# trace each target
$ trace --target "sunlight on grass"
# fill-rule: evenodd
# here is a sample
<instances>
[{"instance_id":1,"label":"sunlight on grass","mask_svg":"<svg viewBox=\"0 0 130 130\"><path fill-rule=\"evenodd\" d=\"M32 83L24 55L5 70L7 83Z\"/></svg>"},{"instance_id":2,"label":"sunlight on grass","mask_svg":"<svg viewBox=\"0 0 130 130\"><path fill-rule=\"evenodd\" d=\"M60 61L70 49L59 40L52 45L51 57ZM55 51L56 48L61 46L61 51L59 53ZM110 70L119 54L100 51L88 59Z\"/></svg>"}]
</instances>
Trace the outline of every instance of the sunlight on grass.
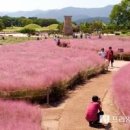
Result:
<instances>
[{"instance_id":1,"label":"sunlight on grass","mask_svg":"<svg viewBox=\"0 0 130 130\"><path fill-rule=\"evenodd\" d=\"M0 44L14 44L24 42L30 40L34 40L34 38L30 37L3 37L6 39L2 39L2 36L0 39Z\"/></svg>"},{"instance_id":2,"label":"sunlight on grass","mask_svg":"<svg viewBox=\"0 0 130 130\"><path fill-rule=\"evenodd\" d=\"M14 27L8 27L5 29L3 29L3 32L18 32L24 27L18 27L12 26Z\"/></svg>"}]
</instances>

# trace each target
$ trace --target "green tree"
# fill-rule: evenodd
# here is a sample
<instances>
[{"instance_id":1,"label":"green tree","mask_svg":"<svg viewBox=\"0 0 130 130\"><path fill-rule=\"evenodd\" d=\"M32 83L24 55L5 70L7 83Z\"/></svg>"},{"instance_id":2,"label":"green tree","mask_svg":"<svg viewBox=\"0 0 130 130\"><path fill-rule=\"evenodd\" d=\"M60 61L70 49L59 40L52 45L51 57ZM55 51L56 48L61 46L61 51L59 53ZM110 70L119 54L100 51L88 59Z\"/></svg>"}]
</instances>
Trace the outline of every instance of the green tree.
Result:
<instances>
[{"instance_id":1,"label":"green tree","mask_svg":"<svg viewBox=\"0 0 130 130\"><path fill-rule=\"evenodd\" d=\"M81 23L80 26L80 31L86 33L92 33L91 27L91 23L86 23L88 22L84 23Z\"/></svg>"},{"instance_id":2,"label":"green tree","mask_svg":"<svg viewBox=\"0 0 130 130\"><path fill-rule=\"evenodd\" d=\"M121 29L125 27L127 30L128 26L126 25L129 25L130 21L130 0L122 0L121 3L118 4L114 6L110 15L111 24L112 23L120 27L118 28Z\"/></svg>"},{"instance_id":3,"label":"green tree","mask_svg":"<svg viewBox=\"0 0 130 130\"><path fill-rule=\"evenodd\" d=\"M63 25L64 27L63 23L59 23L61 24L58 24L58 29L61 34L63 31Z\"/></svg>"},{"instance_id":4,"label":"green tree","mask_svg":"<svg viewBox=\"0 0 130 130\"><path fill-rule=\"evenodd\" d=\"M44 19L40 18L38 19L33 19L33 23L37 24L41 26L48 26L52 24L59 24L59 22L55 19ZM32 19L32 18L31 17L31 19Z\"/></svg>"},{"instance_id":5,"label":"green tree","mask_svg":"<svg viewBox=\"0 0 130 130\"><path fill-rule=\"evenodd\" d=\"M100 21L96 20L98 21L93 21L90 26L90 27L93 32L97 32L98 33L102 31L105 27L105 24L101 21Z\"/></svg>"},{"instance_id":6,"label":"green tree","mask_svg":"<svg viewBox=\"0 0 130 130\"><path fill-rule=\"evenodd\" d=\"M73 32L79 32L80 30L79 26L74 22L72 24Z\"/></svg>"},{"instance_id":7,"label":"green tree","mask_svg":"<svg viewBox=\"0 0 130 130\"><path fill-rule=\"evenodd\" d=\"M19 32L28 34L29 38L32 34L33 36L36 32L36 30L34 29L25 28L23 29Z\"/></svg>"},{"instance_id":8,"label":"green tree","mask_svg":"<svg viewBox=\"0 0 130 130\"><path fill-rule=\"evenodd\" d=\"M11 27L12 26L12 22L10 17L8 16L3 16L2 19L3 22L5 27Z\"/></svg>"},{"instance_id":9,"label":"green tree","mask_svg":"<svg viewBox=\"0 0 130 130\"><path fill-rule=\"evenodd\" d=\"M85 23L81 23L83 24L80 24L80 31L82 32L86 32L87 28L86 30L86 26Z\"/></svg>"},{"instance_id":10,"label":"green tree","mask_svg":"<svg viewBox=\"0 0 130 130\"><path fill-rule=\"evenodd\" d=\"M55 19L46 19L34 17L28 17L30 18L22 17L16 18L16 17L2 16L4 17L0 17L0 18L3 22L4 23L4 27L9 27L14 26L23 27L29 24L37 24L41 26L48 26L52 24L59 24L59 22Z\"/></svg>"},{"instance_id":11,"label":"green tree","mask_svg":"<svg viewBox=\"0 0 130 130\"><path fill-rule=\"evenodd\" d=\"M4 29L4 24L1 18L0 20L0 31Z\"/></svg>"},{"instance_id":12,"label":"green tree","mask_svg":"<svg viewBox=\"0 0 130 130\"><path fill-rule=\"evenodd\" d=\"M34 22L32 20L25 17L20 17L18 20L20 26L23 26L21 27L28 25L28 24L32 24Z\"/></svg>"}]
</instances>

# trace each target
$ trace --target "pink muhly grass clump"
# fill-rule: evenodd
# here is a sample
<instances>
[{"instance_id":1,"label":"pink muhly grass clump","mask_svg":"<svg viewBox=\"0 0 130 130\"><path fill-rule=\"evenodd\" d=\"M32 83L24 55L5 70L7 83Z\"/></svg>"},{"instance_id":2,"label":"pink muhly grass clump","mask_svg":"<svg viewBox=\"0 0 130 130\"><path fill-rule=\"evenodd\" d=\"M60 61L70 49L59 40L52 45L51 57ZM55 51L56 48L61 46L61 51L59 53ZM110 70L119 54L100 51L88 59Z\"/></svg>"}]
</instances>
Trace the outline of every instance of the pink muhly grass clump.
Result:
<instances>
[{"instance_id":1,"label":"pink muhly grass clump","mask_svg":"<svg viewBox=\"0 0 130 130\"><path fill-rule=\"evenodd\" d=\"M15 45L11 45L1 46L0 49L0 90L5 90L3 91L12 90L26 90L30 89L34 90L37 89L41 89L50 86L55 82L61 81L63 80L67 80L76 75L78 72L86 70L89 68L97 66L103 64L103 60L98 56L96 52L87 50L86 49L70 48L63 48L56 46L56 43L52 40L45 40L44 42L42 41L34 41L30 43L28 42Z\"/></svg>"},{"instance_id":2,"label":"pink muhly grass clump","mask_svg":"<svg viewBox=\"0 0 130 130\"><path fill-rule=\"evenodd\" d=\"M102 49L100 48L105 48L105 50L107 50L109 46L113 46L112 47L115 53L118 52L118 48L123 48L125 53L130 53L130 47L129 45L130 37L126 37L116 36L112 37L114 36L103 36L102 39L98 39L98 37L93 37L90 39L78 39L70 40L71 46L73 48L84 49L93 50L97 50L95 51Z\"/></svg>"},{"instance_id":3,"label":"pink muhly grass clump","mask_svg":"<svg viewBox=\"0 0 130 130\"><path fill-rule=\"evenodd\" d=\"M121 111L122 112L127 116L129 116L130 114L130 108L129 110L130 106L130 64L129 64L125 66L119 70L113 78L112 90L115 102L118 106Z\"/></svg>"},{"instance_id":4,"label":"pink muhly grass clump","mask_svg":"<svg viewBox=\"0 0 130 130\"><path fill-rule=\"evenodd\" d=\"M0 130L41 130L41 113L39 108L35 106L30 105L24 102L18 101L20 102L12 101L6 101L0 100Z\"/></svg>"}]
</instances>

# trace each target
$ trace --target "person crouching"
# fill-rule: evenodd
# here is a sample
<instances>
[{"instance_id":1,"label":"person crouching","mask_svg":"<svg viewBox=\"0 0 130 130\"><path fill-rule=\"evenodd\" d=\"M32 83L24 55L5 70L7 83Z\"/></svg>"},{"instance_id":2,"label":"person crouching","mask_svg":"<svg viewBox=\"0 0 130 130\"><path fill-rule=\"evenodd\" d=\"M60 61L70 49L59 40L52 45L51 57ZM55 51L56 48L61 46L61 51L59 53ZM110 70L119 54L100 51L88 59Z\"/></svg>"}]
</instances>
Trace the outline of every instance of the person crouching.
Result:
<instances>
[{"instance_id":1,"label":"person crouching","mask_svg":"<svg viewBox=\"0 0 130 130\"><path fill-rule=\"evenodd\" d=\"M87 107L85 115L86 120L89 122L89 126L95 126L101 123L99 123L100 119L100 116L105 114L104 113L102 110L100 99L98 96L93 96L92 99L92 101Z\"/></svg>"}]
</instances>

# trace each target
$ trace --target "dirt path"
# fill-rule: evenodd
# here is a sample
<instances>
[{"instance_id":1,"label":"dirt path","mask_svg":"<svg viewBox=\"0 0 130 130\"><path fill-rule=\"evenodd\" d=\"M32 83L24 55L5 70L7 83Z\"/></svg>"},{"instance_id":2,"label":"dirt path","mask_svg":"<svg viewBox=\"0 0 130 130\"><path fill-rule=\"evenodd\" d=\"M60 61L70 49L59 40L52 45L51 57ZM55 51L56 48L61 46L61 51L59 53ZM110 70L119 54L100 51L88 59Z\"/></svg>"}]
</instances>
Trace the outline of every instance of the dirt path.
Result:
<instances>
[{"instance_id":1,"label":"dirt path","mask_svg":"<svg viewBox=\"0 0 130 130\"><path fill-rule=\"evenodd\" d=\"M87 104L91 101L91 97L94 95L98 95L102 100L103 109L105 113L106 114L111 116L109 117L118 116L119 114L117 110L112 101L112 99L110 89L112 78L113 74L121 67L128 63L129 62L120 61L116 61L113 68L109 68L111 72L99 76L92 79L88 81L85 82L87 83L83 85L78 87L76 90L70 92L69 97L62 103L57 107L45 108L42 109L43 113L43 119L42 126L44 129L45 130L94 130L97 128L93 128L89 127L84 117L85 115L85 109ZM123 125L120 124L112 120L111 119L112 126L110 130L124 130Z\"/></svg>"}]
</instances>

